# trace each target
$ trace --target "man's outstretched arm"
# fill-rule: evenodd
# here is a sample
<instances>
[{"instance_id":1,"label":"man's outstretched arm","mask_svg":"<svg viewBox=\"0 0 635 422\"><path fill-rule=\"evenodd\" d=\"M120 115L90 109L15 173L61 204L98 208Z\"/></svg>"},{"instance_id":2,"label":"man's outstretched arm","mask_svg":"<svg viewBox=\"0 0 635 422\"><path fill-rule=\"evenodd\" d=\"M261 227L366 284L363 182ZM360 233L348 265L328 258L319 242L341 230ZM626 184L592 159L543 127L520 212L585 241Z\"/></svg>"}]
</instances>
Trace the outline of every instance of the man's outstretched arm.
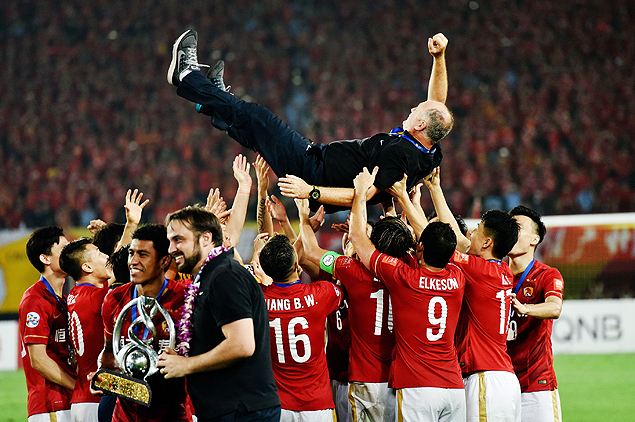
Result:
<instances>
[{"instance_id":1,"label":"man's outstretched arm","mask_svg":"<svg viewBox=\"0 0 635 422\"><path fill-rule=\"evenodd\" d=\"M334 187L329 187L319 186L320 196L317 201L324 204L328 204L345 207L352 207L354 194L354 188ZM314 186L310 185L299 177L292 175L287 176L279 179L278 185L282 194L285 196L296 199L309 199ZM367 201L380 191L373 184L368 191L366 197Z\"/></svg>"},{"instance_id":2,"label":"man's outstretched arm","mask_svg":"<svg viewBox=\"0 0 635 422\"><path fill-rule=\"evenodd\" d=\"M445 52L448 42L447 38L442 33L438 33L433 37L428 39L428 48L430 53L433 57L433 63L428 90L428 100L434 100L445 104L447 99L448 87L448 80L445 56Z\"/></svg>"}]
</instances>

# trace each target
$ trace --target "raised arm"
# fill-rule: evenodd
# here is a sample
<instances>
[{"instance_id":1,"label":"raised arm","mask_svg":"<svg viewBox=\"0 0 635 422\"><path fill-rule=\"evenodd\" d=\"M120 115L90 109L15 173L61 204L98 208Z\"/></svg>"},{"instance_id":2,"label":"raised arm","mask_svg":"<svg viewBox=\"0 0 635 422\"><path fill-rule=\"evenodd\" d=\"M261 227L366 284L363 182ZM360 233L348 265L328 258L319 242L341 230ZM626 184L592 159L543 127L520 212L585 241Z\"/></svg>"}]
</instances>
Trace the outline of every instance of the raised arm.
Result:
<instances>
[{"instance_id":1,"label":"raised arm","mask_svg":"<svg viewBox=\"0 0 635 422\"><path fill-rule=\"evenodd\" d=\"M297 236L288 218L286 210L284 206L275 195L271 195L271 197L266 199L266 203L267 209L269 213L274 220L278 221L282 228L284 234L289 238L290 242L295 242Z\"/></svg>"},{"instance_id":2,"label":"raised arm","mask_svg":"<svg viewBox=\"0 0 635 422\"><path fill-rule=\"evenodd\" d=\"M319 189L320 195L317 201L324 204L328 204L345 207L351 207L353 201L354 189L350 188L336 187L312 186L299 177L292 175L287 176L279 179L278 185L282 194L285 196L296 199L309 199L311 191L315 188ZM366 200L372 198L379 191L376 186L371 186L368 190L366 196Z\"/></svg>"},{"instance_id":3,"label":"raised arm","mask_svg":"<svg viewBox=\"0 0 635 422\"><path fill-rule=\"evenodd\" d=\"M226 232L232 247L237 245L243 228L246 216L251 188L252 184L252 180L249 174L250 165L246 158L240 153L235 159L233 163L233 170L234 176L238 182L238 187L232 208L232 211L226 225Z\"/></svg>"},{"instance_id":4,"label":"raised arm","mask_svg":"<svg viewBox=\"0 0 635 422\"><path fill-rule=\"evenodd\" d=\"M406 187L407 175L404 173L404 178L391 186L387 191L389 193L397 198L407 216L409 222L415 232L416 237L418 239L428 223L423 213L420 213L418 209L412 203Z\"/></svg>"},{"instance_id":5,"label":"raised arm","mask_svg":"<svg viewBox=\"0 0 635 422\"><path fill-rule=\"evenodd\" d=\"M439 33L428 39L428 48L430 53L433 57L433 63L428 90L428 100L438 101L445 104L447 99L448 85L447 69L446 67L445 52L448 42L447 38L441 33Z\"/></svg>"},{"instance_id":6,"label":"raised arm","mask_svg":"<svg viewBox=\"0 0 635 422\"><path fill-rule=\"evenodd\" d=\"M366 231L367 221L366 196L367 192L373 185L378 169L376 166L372 173L369 173L367 168L364 168L362 172L354 179L354 191L355 193L350 217L349 238L354 247L358 257L366 267L370 269L370 259L375 250L375 248L368 236Z\"/></svg>"},{"instance_id":7,"label":"raised arm","mask_svg":"<svg viewBox=\"0 0 635 422\"><path fill-rule=\"evenodd\" d=\"M328 252L327 250L320 248L314 231L310 223L309 214L309 201L306 199L296 199L295 202L298 209L300 224L300 236L302 240L302 244L304 251L304 258L315 265L319 267L320 261L323 255Z\"/></svg>"},{"instance_id":8,"label":"raised arm","mask_svg":"<svg viewBox=\"0 0 635 422\"><path fill-rule=\"evenodd\" d=\"M149 200L140 203L144 193L138 191L138 189L131 191L129 188L126 195L126 201L124 207L126 211L126 224L122 236L115 249L115 252L131 243L133 234L140 222L142 214L143 208L148 204Z\"/></svg>"},{"instance_id":9,"label":"raised arm","mask_svg":"<svg viewBox=\"0 0 635 422\"><path fill-rule=\"evenodd\" d=\"M268 211L266 204L266 199L268 198L269 178L269 172L270 168L263 158L259 154L253 164L256 172L258 187L258 195L257 218L258 233L266 233L270 236L273 236L273 225L272 218Z\"/></svg>"},{"instance_id":10,"label":"raised arm","mask_svg":"<svg viewBox=\"0 0 635 422\"><path fill-rule=\"evenodd\" d=\"M424 179L426 185L429 190L436 211L440 221L446 223L450 224L457 237L457 245L456 249L464 253L468 251L470 245L470 241L467 237L463 235L446 201L440 185L440 168L436 167L431 174Z\"/></svg>"}]
</instances>

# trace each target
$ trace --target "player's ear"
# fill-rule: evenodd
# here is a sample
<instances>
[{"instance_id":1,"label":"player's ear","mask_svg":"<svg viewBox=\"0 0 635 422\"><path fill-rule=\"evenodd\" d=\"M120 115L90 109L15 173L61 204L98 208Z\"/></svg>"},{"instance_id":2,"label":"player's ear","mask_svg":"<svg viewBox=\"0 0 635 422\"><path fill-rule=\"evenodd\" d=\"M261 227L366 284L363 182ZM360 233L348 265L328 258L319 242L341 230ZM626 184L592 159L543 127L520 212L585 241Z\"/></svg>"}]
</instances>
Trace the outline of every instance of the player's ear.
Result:
<instances>
[{"instance_id":1,"label":"player's ear","mask_svg":"<svg viewBox=\"0 0 635 422\"><path fill-rule=\"evenodd\" d=\"M50 258L48 255L44 254L40 254L39 259L44 265L50 265L51 263Z\"/></svg>"},{"instance_id":2,"label":"player's ear","mask_svg":"<svg viewBox=\"0 0 635 422\"><path fill-rule=\"evenodd\" d=\"M89 263L85 262L83 264L82 262L81 268L85 273L90 274L94 271L93 270Z\"/></svg>"},{"instance_id":3,"label":"player's ear","mask_svg":"<svg viewBox=\"0 0 635 422\"><path fill-rule=\"evenodd\" d=\"M535 234L534 234L530 242L530 246L536 247L540 241L540 239L539 235Z\"/></svg>"},{"instance_id":4,"label":"player's ear","mask_svg":"<svg viewBox=\"0 0 635 422\"><path fill-rule=\"evenodd\" d=\"M169 254L161 258L160 263L161 268L165 271L168 269L171 263L172 258Z\"/></svg>"},{"instance_id":5,"label":"player's ear","mask_svg":"<svg viewBox=\"0 0 635 422\"><path fill-rule=\"evenodd\" d=\"M210 231L206 231L202 233L199 240L202 244L202 246L206 247L213 243L212 239L212 235Z\"/></svg>"}]
</instances>

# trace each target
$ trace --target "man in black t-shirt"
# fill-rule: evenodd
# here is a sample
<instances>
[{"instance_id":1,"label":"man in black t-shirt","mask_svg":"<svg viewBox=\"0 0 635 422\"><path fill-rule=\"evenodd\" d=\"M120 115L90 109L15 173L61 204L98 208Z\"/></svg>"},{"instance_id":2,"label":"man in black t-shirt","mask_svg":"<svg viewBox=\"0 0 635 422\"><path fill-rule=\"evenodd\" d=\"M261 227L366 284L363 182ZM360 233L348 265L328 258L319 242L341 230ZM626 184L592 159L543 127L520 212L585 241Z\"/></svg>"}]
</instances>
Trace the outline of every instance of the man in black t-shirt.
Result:
<instances>
[{"instance_id":1,"label":"man in black t-shirt","mask_svg":"<svg viewBox=\"0 0 635 422\"><path fill-rule=\"evenodd\" d=\"M254 277L233 258L233 249L222 248L223 236L220 224L213 214L199 207L187 207L168 215L166 222L170 244L170 252L177 264L179 272L191 274L194 278L194 288L186 294L185 307L194 306L183 313L179 330L186 330L191 336L191 340L185 342L179 341L178 349L187 356L182 356L169 349L160 356L158 365L166 378L186 376L188 390L199 422L216 421L252 421L279 422L281 410L271 363L268 313L262 291Z\"/></svg>"},{"instance_id":2,"label":"man in black t-shirt","mask_svg":"<svg viewBox=\"0 0 635 422\"><path fill-rule=\"evenodd\" d=\"M328 204L327 213L350 208L354 194L353 179L365 167L371 169L378 165L380 169L374 186L369 190L368 198L371 205L390 199L386 192L376 195L407 175L408 190L419 180L426 176L441 163L442 153L438 141L448 134L453 125L453 116L445 105L447 94L447 72L445 62L446 37L440 33L428 39L428 49L434 59L427 100L414 107L401 128L360 140L337 141L326 144L314 144L293 130L267 109L257 104L241 100L229 93L223 82L223 62L218 62L205 78L202 74L196 57L197 33L189 29L174 42L171 64L167 75L169 83L178 86L177 95L197 104L197 111L211 117L212 125L222 130L245 147L258 152L267 162L279 178L281 191L285 196L312 199L313 209L319 203Z\"/></svg>"}]
</instances>

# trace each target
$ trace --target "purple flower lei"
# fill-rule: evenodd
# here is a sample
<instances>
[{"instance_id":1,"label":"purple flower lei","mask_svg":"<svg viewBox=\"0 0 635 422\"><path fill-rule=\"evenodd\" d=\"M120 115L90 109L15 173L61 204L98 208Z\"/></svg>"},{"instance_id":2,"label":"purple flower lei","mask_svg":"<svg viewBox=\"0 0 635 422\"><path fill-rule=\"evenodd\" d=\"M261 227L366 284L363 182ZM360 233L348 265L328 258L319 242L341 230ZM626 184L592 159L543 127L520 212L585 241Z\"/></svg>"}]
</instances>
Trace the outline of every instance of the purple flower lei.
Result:
<instances>
[{"instance_id":1,"label":"purple flower lei","mask_svg":"<svg viewBox=\"0 0 635 422\"><path fill-rule=\"evenodd\" d=\"M192 283L187 288L185 295L184 303L181 308L181 316L177 326L177 337L178 343L176 347L176 352L183 356L189 356L190 344L193 330L192 323L192 316L195 305L195 300L198 295L200 284L200 277L204 267L215 257L228 250L225 246L221 246L212 249L202 265L197 275Z\"/></svg>"}]
</instances>

